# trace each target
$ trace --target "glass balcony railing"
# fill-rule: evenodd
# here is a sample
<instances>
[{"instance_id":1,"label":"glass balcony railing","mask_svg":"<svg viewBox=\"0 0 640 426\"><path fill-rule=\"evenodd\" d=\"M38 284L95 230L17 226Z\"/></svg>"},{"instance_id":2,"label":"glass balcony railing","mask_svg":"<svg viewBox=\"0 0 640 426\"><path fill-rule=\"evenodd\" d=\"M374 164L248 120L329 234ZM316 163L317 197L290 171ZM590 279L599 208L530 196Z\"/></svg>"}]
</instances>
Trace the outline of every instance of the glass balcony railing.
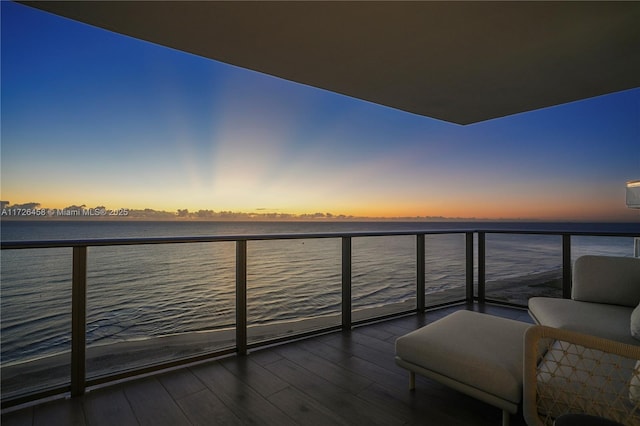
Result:
<instances>
[{"instance_id":1,"label":"glass balcony railing","mask_svg":"<svg viewBox=\"0 0 640 426\"><path fill-rule=\"evenodd\" d=\"M616 232L611 233L472 230L455 230L253 235L169 238L148 238L2 242L1 333L1 366L2 405L7 406L58 393L82 394L86 387L190 362L236 353L243 354L254 348L322 332L345 329L361 323L456 303L493 302L525 307L529 296L570 297L571 263L582 254L633 255L634 233Z\"/></svg>"}]
</instances>

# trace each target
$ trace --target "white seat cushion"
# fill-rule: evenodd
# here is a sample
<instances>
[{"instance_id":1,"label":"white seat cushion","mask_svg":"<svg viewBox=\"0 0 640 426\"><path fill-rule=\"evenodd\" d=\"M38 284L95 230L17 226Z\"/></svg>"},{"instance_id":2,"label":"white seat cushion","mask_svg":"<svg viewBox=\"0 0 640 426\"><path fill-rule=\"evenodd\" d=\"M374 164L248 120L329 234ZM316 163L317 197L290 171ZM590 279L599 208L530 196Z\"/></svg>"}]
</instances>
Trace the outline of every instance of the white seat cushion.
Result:
<instances>
[{"instance_id":1,"label":"white seat cushion","mask_svg":"<svg viewBox=\"0 0 640 426\"><path fill-rule=\"evenodd\" d=\"M630 317L634 308L616 305L577 301L566 299L539 297L530 298L528 304L530 314L537 323L556 328L561 328L625 343L639 345L639 341L632 337L630 330Z\"/></svg>"}]
</instances>

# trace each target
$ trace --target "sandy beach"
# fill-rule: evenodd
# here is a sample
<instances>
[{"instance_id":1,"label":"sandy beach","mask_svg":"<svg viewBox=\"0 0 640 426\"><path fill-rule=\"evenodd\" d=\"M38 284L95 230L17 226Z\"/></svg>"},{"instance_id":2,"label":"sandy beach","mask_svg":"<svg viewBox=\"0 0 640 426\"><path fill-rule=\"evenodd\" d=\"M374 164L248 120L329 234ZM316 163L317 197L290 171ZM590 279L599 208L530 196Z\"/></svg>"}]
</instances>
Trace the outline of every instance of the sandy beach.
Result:
<instances>
[{"instance_id":1,"label":"sandy beach","mask_svg":"<svg viewBox=\"0 0 640 426\"><path fill-rule=\"evenodd\" d=\"M104 345L87 347L87 378L97 377L156 364L235 348L235 328L197 332L185 333L147 339L134 340ZM1 370L3 397L20 394L27 390L37 390L63 385L69 380L70 364L70 352L65 352L32 360L4 365ZM529 297L538 296L561 297L561 271L558 270L497 281L486 281L486 297L489 299L525 305ZM271 324L249 326L247 331L249 344L269 341L277 338L328 329L341 324L340 314ZM411 310L415 308L415 299L404 302L353 311L352 318L354 322ZM462 299L466 296L464 286L426 294L427 307Z\"/></svg>"}]
</instances>

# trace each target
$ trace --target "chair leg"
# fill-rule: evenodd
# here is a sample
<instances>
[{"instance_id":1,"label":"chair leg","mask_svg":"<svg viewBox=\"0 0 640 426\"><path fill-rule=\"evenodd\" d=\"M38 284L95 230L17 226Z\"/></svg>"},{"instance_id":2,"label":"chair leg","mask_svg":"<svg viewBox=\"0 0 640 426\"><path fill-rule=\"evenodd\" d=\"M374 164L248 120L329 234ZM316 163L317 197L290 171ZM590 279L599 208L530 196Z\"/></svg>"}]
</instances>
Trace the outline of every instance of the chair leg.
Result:
<instances>
[{"instance_id":1,"label":"chair leg","mask_svg":"<svg viewBox=\"0 0 640 426\"><path fill-rule=\"evenodd\" d=\"M411 371L408 373L410 373L409 390L411 390L411 391L415 390L415 372Z\"/></svg>"},{"instance_id":2,"label":"chair leg","mask_svg":"<svg viewBox=\"0 0 640 426\"><path fill-rule=\"evenodd\" d=\"M502 426L509 426L510 420L510 414L506 410L502 410Z\"/></svg>"}]
</instances>

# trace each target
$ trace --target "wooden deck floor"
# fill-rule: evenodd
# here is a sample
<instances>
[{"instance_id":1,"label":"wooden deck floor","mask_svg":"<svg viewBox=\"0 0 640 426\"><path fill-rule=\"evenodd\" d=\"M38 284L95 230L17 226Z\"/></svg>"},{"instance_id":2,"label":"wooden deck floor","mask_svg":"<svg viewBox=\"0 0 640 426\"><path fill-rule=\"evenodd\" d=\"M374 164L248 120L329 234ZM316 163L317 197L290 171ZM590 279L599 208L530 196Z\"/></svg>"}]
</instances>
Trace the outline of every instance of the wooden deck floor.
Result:
<instances>
[{"instance_id":1,"label":"wooden deck floor","mask_svg":"<svg viewBox=\"0 0 640 426\"><path fill-rule=\"evenodd\" d=\"M417 380L417 388L414 392L408 391L408 373L394 364L394 343L396 338L465 306L458 306L359 327L349 332L338 332L256 351L245 357L233 357L204 363L118 384L91 390L82 397L71 399L61 399L2 413L2 426L21 425L91 425L127 426L132 425L284 425L488 425L495 426L501 423L501 411L420 376ZM480 307L476 305L472 308L496 315L531 322L526 311L494 306ZM525 425L519 413L511 418L512 426Z\"/></svg>"}]
</instances>

